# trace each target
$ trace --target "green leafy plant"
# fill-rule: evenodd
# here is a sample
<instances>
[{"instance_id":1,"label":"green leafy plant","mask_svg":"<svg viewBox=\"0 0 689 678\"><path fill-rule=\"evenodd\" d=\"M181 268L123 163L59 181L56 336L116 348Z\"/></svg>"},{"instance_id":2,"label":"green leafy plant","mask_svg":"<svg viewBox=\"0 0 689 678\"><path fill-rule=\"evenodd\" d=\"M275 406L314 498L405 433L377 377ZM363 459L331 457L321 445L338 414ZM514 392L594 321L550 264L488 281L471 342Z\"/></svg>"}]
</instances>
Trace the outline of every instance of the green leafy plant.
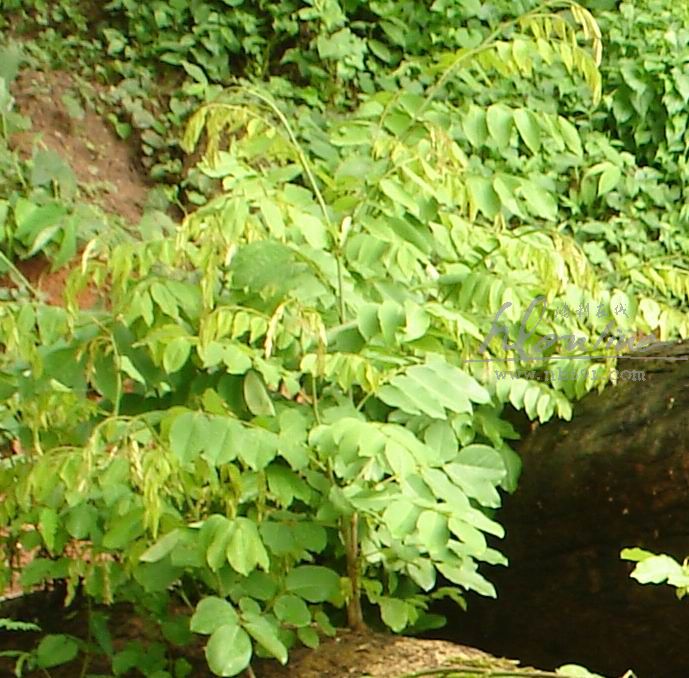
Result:
<instances>
[{"instance_id":1,"label":"green leafy plant","mask_svg":"<svg viewBox=\"0 0 689 678\"><path fill-rule=\"evenodd\" d=\"M664 554L658 555L636 547L621 550L621 559L637 563L630 576L642 584L660 584L665 583L676 588L677 597L681 599L686 596L689 591L689 561L686 560L681 564L671 557Z\"/></svg>"},{"instance_id":2,"label":"green leafy plant","mask_svg":"<svg viewBox=\"0 0 689 678\"><path fill-rule=\"evenodd\" d=\"M166 641L183 647L196 634L206 637L206 661L216 675L238 675L258 655L284 660L297 641L313 648L341 623L383 625L399 633L430 629L444 622L429 610L433 601L446 596L464 605L463 591L496 595L480 564L506 564L490 540L504 533L495 516L503 492L516 489L520 461L509 445L517 435L501 416L509 405L542 422L571 415L571 401L608 381L583 368L613 365L612 359L556 361L554 337L602 332L622 305L618 330L657 332L664 338L689 333L680 305L689 292L682 257L676 180L650 170L597 106L611 102L597 65L612 79L614 70L601 53L601 34L592 15L575 3L346 3L137 3L121 0L104 7L88 44L110 52L97 71L106 78L123 77L105 98L120 108L111 117L120 136L139 134L157 179L177 176L183 167L178 148L196 156L186 179L187 202L197 205L174 233L154 228L137 240L87 234L80 265L69 277L64 308L24 300L0 305L0 431L16 452L0 460L2 546L38 550L20 574L24 588L65 579L70 602L79 590L97 602L134 601L157 622ZM42 249L60 263L75 253L65 227L74 209L67 171L55 156L38 155L15 176L5 200L7 259ZM116 653L99 617L95 650L108 656L115 672L188 674L190 667L170 661L162 644L133 644ZM76 3L23 3L47 25L54 52L87 39ZM525 312L538 297L551 305L542 322L523 340ZM145 101L152 83L171 73L174 92L153 102ZM85 284L100 292L100 307L82 311L76 299ZM576 379L544 381L543 372L577 365ZM593 315L551 312L556 304L603 309ZM16 120L5 88L2 121ZM530 369L525 375L501 379L496 370ZM670 222L672 237L655 238ZM56 29L77 32L57 41ZM3 561L0 582L11 576ZM180 143L173 135L188 122Z\"/></svg>"},{"instance_id":3,"label":"green leafy plant","mask_svg":"<svg viewBox=\"0 0 689 678\"><path fill-rule=\"evenodd\" d=\"M44 254L50 258L55 269L63 266L76 256L79 246L106 230L105 218L95 207L78 203L77 180L72 168L57 152L43 148L36 148L30 161L25 163L10 145L11 134L29 129L30 122L14 110L14 101L9 89L9 81L0 76L0 175L3 180L0 192L0 270L11 274L22 288L31 290L31 286L13 263L16 259L28 259L38 254ZM18 62L20 58L10 47L2 51L5 57ZM6 73L13 78L16 72Z\"/></svg>"},{"instance_id":4,"label":"green leafy plant","mask_svg":"<svg viewBox=\"0 0 689 678\"><path fill-rule=\"evenodd\" d=\"M571 55L596 95L598 34L590 14L566 4L593 42L593 55L572 43L573 29L560 15L534 12L501 28L523 32L521 52L494 36L476 48L416 62L435 83L422 93L371 93L352 114L322 118L291 103L279 104L268 91L244 84L206 104L191 118L183 145L190 153L205 134L201 173L222 183L223 192L188 217L175 235L113 245L94 239L70 281L66 310L36 304L8 305L0 321L4 345L5 431L22 449L3 466L4 521L13 527L7 540L43 550L21 573L25 587L59 577L101 602L151 596L158 611L187 580L198 586L189 630L209 636L205 655L214 674L237 675L256 653L284 660L296 640L313 647L345 615L351 627L364 626L364 606L394 631L430 628L443 621L427 613L430 601L448 595L461 604L463 589L494 597L494 588L478 571L479 562L506 563L485 537L503 535L490 513L501 505L499 490L514 490L520 463L506 442L516 434L499 416L507 402L542 420L571 414L568 394L553 385L517 380L497 383L474 358L504 300L513 301L508 334L516 339L521 311L539 294L549 295L573 282L593 292L595 276L572 241L525 225L556 220L555 188L525 172L488 179L494 158L532 151L542 138L556 138L581 154L578 132L565 120L499 104L481 108L436 99L440 88L487 69L520 73L539 38L550 37L549 59ZM108 307L79 312L75 292L88 281L108 289ZM512 275L515 257L526 273ZM488 354L510 358L493 345Z\"/></svg>"},{"instance_id":5,"label":"green leafy plant","mask_svg":"<svg viewBox=\"0 0 689 678\"><path fill-rule=\"evenodd\" d=\"M79 645L77 640L67 635L61 634L49 634L44 636L33 651L7 650L0 652L0 657L16 659L14 671L14 675L18 677L24 676L24 671L39 669L43 671L69 662L77 656ZM41 630L38 625L6 618L0 618L0 628L10 632L28 632Z\"/></svg>"}]
</instances>

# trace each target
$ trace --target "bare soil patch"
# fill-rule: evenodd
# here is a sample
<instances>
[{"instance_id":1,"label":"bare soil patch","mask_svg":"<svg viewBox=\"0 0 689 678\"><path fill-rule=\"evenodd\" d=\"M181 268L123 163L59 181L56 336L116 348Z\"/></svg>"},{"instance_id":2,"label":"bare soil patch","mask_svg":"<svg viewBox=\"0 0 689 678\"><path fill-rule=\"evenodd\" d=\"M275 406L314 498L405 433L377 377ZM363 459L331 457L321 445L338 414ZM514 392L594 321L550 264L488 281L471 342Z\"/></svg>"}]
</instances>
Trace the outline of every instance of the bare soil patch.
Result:
<instances>
[{"instance_id":1,"label":"bare soil patch","mask_svg":"<svg viewBox=\"0 0 689 678\"><path fill-rule=\"evenodd\" d=\"M31 285L35 289L41 292L46 303L53 305L63 306L65 289L69 275L79 264L78 260L72 261L66 266L55 271L51 270L51 262L44 256L39 254L27 260L14 262L16 267ZM82 290L76 295L76 301L81 309L91 309L98 303L99 299L98 291L91 285ZM7 287L16 287L16 283L8 275L3 277L1 284Z\"/></svg>"},{"instance_id":2,"label":"bare soil patch","mask_svg":"<svg viewBox=\"0 0 689 678\"><path fill-rule=\"evenodd\" d=\"M75 174L82 194L87 200L109 213L120 217L130 224L137 224L142 217L151 185L137 155L136 145L118 138L108 121L92 109L88 97L98 93L98 86L88 84L89 91L85 97L79 93L83 88L70 74L60 71L23 70L12 84L11 89L19 112L31 120L31 130L14 134L11 143L23 158L29 158L36 147L49 149L57 153L68 162ZM16 261L15 265L32 286L42 292L47 303L61 305L67 277L78 261L53 272L48 260L40 254L26 261ZM93 307L97 300L96 292L87 288L78 296L78 303L83 308ZM10 276L3 276L2 285L12 287L17 286ZM78 114L67 105L70 100L77 103Z\"/></svg>"},{"instance_id":3,"label":"bare soil patch","mask_svg":"<svg viewBox=\"0 0 689 678\"><path fill-rule=\"evenodd\" d=\"M134 147L116 136L108 122L86 105L78 117L71 115L65 102L70 97L78 102L80 98L74 79L68 74L60 71L45 72L33 70L26 70L21 72L11 88L19 112L31 119L32 130L15 134L12 141L16 149L25 157L31 156L35 142L57 152L68 161L76 175L81 188L93 194L93 201L108 212L119 215L131 223L137 223L142 215L150 184L140 166Z\"/></svg>"}]
</instances>

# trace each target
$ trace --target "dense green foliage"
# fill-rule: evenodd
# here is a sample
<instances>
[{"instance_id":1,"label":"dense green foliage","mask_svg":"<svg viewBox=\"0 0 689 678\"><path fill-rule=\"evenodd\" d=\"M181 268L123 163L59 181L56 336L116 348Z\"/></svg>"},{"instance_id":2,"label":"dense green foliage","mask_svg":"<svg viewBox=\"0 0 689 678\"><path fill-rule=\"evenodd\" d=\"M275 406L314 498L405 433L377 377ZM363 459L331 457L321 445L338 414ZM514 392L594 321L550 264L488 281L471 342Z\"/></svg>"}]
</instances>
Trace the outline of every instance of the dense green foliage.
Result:
<instances>
[{"instance_id":1,"label":"dense green foliage","mask_svg":"<svg viewBox=\"0 0 689 678\"><path fill-rule=\"evenodd\" d=\"M66 579L71 598L80 586L95 601L133 600L153 613L169 643L185 645L194 633L209 635L205 656L216 675L237 675L256 653L284 660L296 641L313 646L338 623L361 623L361 599L367 620L401 632L432 628L444 621L427 611L432 600L448 596L463 605L462 590L496 595L479 563L505 563L488 539L499 536L500 492L516 489L520 462L508 443L517 435L502 417L508 404L541 421L571 415L571 401L611 380L606 350L567 362L565 334L596 338L612 322L622 334L657 332L661 339L689 334L689 323L679 307L689 294L684 238L685 66L675 55L689 34L683 12L659 1L606 14L592 15L575 3L387 2L111 2L95 11L91 3L2 1L17 30L46 26L22 59L84 58L84 68L113 83L108 99L117 131L138 133L155 179L182 173L181 149L199 161L167 194L190 213L175 229L161 219L141 230L117 228L85 203L69 167L56 155L40 150L26 163L9 149L9 134L26 123L13 110L9 84L17 69L0 70L2 266L21 286L0 305L0 429L15 452L0 459L0 544L10 553L18 544L41 551L20 573L23 587ZM79 251L82 264L71 273L65 308L47 305L23 280L12 262L41 252L62 266ZM136 666L146 675L188 675L189 665L134 646L115 653L102 617L93 617L93 641L119 675ZM552 306L521 343L524 314L538 296ZM100 290L103 304L80 310L76 293L87 284ZM483 345L505 303L500 320L512 346L497 340ZM530 374L501 380L496 371L520 367ZM179 596L192 606L186 618L170 602ZM61 636L61 652L71 660L74 641ZM172 92L154 88L162 77L179 84ZM0 585L9 581L11 567L0 561ZM544 381L544 371L577 376Z\"/></svg>"}]
</instances>

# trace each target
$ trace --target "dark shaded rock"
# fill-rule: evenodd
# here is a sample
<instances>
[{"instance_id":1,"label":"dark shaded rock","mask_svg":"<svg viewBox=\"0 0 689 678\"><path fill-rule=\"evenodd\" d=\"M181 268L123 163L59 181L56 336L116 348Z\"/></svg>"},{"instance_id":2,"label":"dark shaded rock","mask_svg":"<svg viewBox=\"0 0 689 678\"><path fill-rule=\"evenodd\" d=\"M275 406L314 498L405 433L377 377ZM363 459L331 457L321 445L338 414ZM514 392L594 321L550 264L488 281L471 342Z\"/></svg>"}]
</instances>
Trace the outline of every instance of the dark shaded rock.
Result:
<instances>
[{"instance_id":1,"label":"dark shaded rock","mask_svg":"<svg viewBox=\"0 0 689 678\"><path fill-rule=\"evenodd\" d=\"M681 562L689 552L689 360L689 346L675 345L660 353L675 360L620 358L618 369L646 370L645 380L625 382L578 402L572 422L553 421L527 435L518 448L525 464L520 486L515 495L507 498L498 518L507 530L507 539L497 546L509 557L511 566L486 572L498 589L499 601L471 598L469 614L455 613L446 635L499 655L518 656L523 662L550 668L572 661L609 676L619 676L631 667L640 678L686 678L689 674L689 601L679 601L669 586L640 585L628 576L634 564L619 560L620 549L633 545L672 555Z\"/></svg>"}]
</instances>

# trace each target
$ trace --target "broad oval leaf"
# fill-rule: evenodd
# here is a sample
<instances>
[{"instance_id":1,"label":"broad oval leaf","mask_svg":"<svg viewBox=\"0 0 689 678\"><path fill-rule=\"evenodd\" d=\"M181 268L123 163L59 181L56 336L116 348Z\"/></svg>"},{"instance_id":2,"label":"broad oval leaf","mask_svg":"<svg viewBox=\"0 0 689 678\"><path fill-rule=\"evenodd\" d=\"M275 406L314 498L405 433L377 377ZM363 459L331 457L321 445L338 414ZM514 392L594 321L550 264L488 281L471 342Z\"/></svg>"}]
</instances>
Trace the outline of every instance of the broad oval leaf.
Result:
<instances>
[{"instance_id":1,"label":"broad oval leaf","mask_svg":"<svg viewBox=\"0 0 689 678\"><path fill-rule=\"evenodd\" d=\"M257 416L275 416L275 411L274 406L269 394L259 374L253 370L246 373L244 380L244 396L247 406L251 413Z\"/></svg>"},{"instance_id":2,"label":"broad oval leaf","mask_svg":"<svg viewBox=\"0 0 689 678\"><path fill-rule=\"evenodd\" d=\"M288 655L287 649L280 639L276 628L271 625L266 619L260 616L251 615L247 615L248 619L244 622L244 627L253 638L274 657L280 661L283 665L287 663Z\"/></svg>"},{"instance_id":3,"label":"broad oval leaf","mask_svg":"<svg viewBox=\"0 0 689 678\"><path fill-rule=\"evenodd\" d=\"M487 109L486 116L486 122L490 135L496 142L499 147L503 147L508 145L510 141L513 123L513 118L512 111L504 105L494 104Z\"/></svg>"},{"instance_id":4,"label":"broad oval leaf","mask_svg":"<svg viewBox=\"0 0 689 678\"><path fill-rule=\"evenodd\" d=\"M198 604L190 622L190 630L198 634L210 635L223 625L234 625L238 623L238 615L229 601L215 596L209 596L202 599Z\"/></svg>"},{"instance_id":5,"label":"broad oval leaf","mask_svg":"<svg viewBox=\"0 0 689 678\"><path fill-rule=\"evenodd\" d=\"M233 624L225 624L216 629L211 636L205 648L205 655L209 666L215 675L223 677L235 676L244 671L251 661L252 651L252 644L249 636L240 626Z\"/></svg>"},{"instance_id":6,"label":"broad oval leaf","mask_svg":"<svg viewBox=\"0 0 689 678\"><path fill-rule=\"evenodd\" d=\"M287 575L285 583L287 591L295 594L312 603L322 602L337 597L340 591L340 578L336 572L323 566L303 565L295 568Z\"/></svg>"},{"instance_id":7,"label":"broad oval leaf","mask_svg":"<svg viewBox=\"0 0 689 678\"><path fill-rule=\"evenodd\" d=\"M298 627L302 627L311 623L311 614L306 604L302 598L293 594L284 594L277 598L274 604L274 612L276 616L281 622Z\"/></svg>"},{"instance_id":8,"label":"broad oval leaf","mask_svg":"<svg viewBox=\"0 0 689 678\"><path fill-rule=\"evenodd\" d=\"M258 566L265 570L269 569L269 558L260 536L255 522L247 518L240 517L234 521L233 528L226 550L227 558L231 566L239 573L247 576Z\"/></svg>"},{"instance_id":9,"label":"broad oval leaf","mask_svg":"<svg viewBox=\"0 0 689 678\"><path fill-rule=\"evenodd\" d=\"M43 637L36 651L36 660L39 667L43 669L51 668L71 661L77 656L78 650L78 643L72 638L63 634L54 634Z\"/></svg>"},{"instance_id":10,"label":"broad oval leaf","mask_svg":"<svg viewBox=\"0 0 689 678\"><path fill-rule=\"evenodd\" d=\"M521 137L526 145L532 153L536 154L540 150L541 142L541 131L537 121L533 113L527 109L518 109L514 111L514 121Z\"/></svg>"},{"instance_id":11,"label":"broad oval leaf","mask_svg":"<svg viewBox=\"0 0 689 678\"><path fill-rule=\"evenodd\" d=\"M144 562L156 562L162 559L169 554L179 541L183 532L179 529L175 529L166 534L150 547L140 556L140 560Z\"/></svg>"}]
</instances>

